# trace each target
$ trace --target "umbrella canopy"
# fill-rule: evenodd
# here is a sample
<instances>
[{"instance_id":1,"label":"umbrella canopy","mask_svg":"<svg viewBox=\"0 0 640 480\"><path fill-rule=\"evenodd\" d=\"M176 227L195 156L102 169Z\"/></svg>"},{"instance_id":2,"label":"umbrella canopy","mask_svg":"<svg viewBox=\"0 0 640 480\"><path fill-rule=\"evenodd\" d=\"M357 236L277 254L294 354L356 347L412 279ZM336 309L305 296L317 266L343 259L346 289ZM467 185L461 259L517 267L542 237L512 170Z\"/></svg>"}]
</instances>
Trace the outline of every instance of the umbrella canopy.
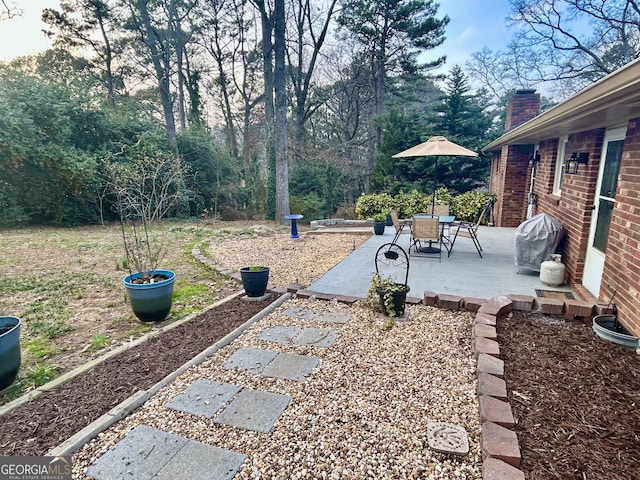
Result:
<instances>
[{"instance_id":1,"label":"umbrella canopy","mask_svg":"<svg viewBox=\"0 0 640 480\"><path fill-rule=\"evenodd\" d=\"M443 136L435 136L428 139L427 141L396 154L392 156L393 158L434 156L437 169L437 156L478 156L478 154L455 143L449 141ZM435 205L435 201L436 179L434 179L434 191L432 199L432 213Z\"/></svg>"},{"instance_id":2,"label":"umbrella canopy","mask_svg":"<svg viewBox=\"0 0 640 480\"><path fill-rule=\"evenodd\" d=\"M434 136L427 140L427 141L392 156L394 158L432 156L478 156L478 154L455 143L449 141L443 136Z\"/></svg>"}]
</instances>

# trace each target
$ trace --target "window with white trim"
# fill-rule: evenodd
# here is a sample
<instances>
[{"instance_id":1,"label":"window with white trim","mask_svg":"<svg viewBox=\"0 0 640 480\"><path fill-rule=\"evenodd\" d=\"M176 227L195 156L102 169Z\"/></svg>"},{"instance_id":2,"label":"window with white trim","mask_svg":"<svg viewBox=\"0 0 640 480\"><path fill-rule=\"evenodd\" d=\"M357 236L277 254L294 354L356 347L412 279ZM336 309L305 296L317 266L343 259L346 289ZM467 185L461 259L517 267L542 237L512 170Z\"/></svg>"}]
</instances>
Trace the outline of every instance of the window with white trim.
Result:
<instances>
[{"instance_id":1,"label":"window with white trim","mask_svg":"<svg viewBox=\"0 0 640 480\"><path fill-rule=\"evenodd\" d=\"M568 141L568 136L564 136L559 138L558 151L555 168L553 188L553 194L560 196L563 176L564 175L565 163L566 149Z\"/></svg>"}]
</instances>

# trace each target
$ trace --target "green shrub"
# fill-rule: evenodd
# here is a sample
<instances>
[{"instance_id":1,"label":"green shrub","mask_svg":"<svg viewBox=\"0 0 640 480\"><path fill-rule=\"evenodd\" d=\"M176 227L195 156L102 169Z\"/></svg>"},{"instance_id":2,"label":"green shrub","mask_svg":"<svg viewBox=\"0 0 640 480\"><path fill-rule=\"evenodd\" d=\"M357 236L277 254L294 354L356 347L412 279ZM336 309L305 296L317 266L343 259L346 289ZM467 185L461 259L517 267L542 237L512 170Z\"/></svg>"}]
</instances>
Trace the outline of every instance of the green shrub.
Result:
<instances>
[{"instance_id":1,"label":"green shrub","mask_svg":"<svg viewBox=\"0 0 640 480\"><path fill-rule=\"evenodd\" d=\"M418 213L431 211L432 195L421 194L417 190L413 190L409 193L400 193L392 197L387 193L362 195L358 200L355 211L359 218L372 218L378 215L385 215L391 210L396 210L400 218L409 218ZM435 193L435 204L450 204L450 214L456 216L456 220L470 221L475 223L490 198L495 199L495 195L487 191L480 191L468 192L454 197L446 188L438 188Z\"/></svg>"},{"instance_id":2,"label":"green shrub","mask_svg":"<svg viewBox=\"0 0 640 480\"><path fill-rule=\"evenodd\" d=\"M300 214L304 216L303 222L307 223L313 220L321 219L327 217L327 213L325 205L322 199L314 192L307 194L298 196L290 195L290 199L289 201L291 213Z\"/></svg>"},{"instance_id":3,"label":"green shrub","mask_svg":"<svg viewBox=\"0 0 640 480\"><path fill-rule=\"evenodd\" d=\"M452 198L451 207L450 211L452 215L455 215L456 219L475 223L479 217L486 205L488 200L492 198L495 199L496 196L487 191L475 191L473 192L467 192Z\"/></svg>"},{"instance_id":4,"label":"green shrub","mask_svg":"<svg viewBox=\"0 0 640 480\"><path fill-rule=\"evenodd\" d=\"M385 214L396 208L394 200L389 194L383 193L381 194L365 194L360 197L357 202L355 211L359 218L363 219L372 218L378 214Z\"/></svg>"}]
</instances>

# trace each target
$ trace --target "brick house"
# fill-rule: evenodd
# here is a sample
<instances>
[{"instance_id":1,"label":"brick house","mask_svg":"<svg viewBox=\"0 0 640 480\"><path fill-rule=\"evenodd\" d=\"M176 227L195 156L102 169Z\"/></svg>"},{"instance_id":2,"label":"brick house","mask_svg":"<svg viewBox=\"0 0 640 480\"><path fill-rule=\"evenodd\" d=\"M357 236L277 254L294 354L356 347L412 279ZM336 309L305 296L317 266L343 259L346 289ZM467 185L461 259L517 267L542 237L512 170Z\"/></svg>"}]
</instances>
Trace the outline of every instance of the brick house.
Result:
<instances>
[{"instance_id":1,"label":"brick house","mask_svg":"<svg viewBox=\"0 0 640 480\"><path fill-rule=\"evenodd\" d=\"M570 284L583 287L602 303L607 303L615 291L619 319L636 337L640 335L640 58L586 88L567 100L543 112L539 113L540 95L533 90L519 90L509 102L504 135L483 148L484 152L493 154L491 173L491 191L499 197L494 208L496 226L515 227L531 215L546 213L560 220L566 229L566 238L562 253ZM574 168L572 157L581 159L575 174L567 169L567 164Z\"/></svg>"}]
</instances>

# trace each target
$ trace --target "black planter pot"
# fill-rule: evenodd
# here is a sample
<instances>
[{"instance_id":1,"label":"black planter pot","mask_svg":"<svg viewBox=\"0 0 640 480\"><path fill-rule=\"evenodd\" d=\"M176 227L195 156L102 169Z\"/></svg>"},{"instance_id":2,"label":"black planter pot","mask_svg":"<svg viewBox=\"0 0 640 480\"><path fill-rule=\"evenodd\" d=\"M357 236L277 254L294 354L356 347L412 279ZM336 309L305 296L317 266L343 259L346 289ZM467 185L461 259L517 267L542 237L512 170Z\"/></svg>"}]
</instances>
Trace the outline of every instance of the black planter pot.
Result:
<instances>
[{"instance_id":1,"label":"black planter pot","mask_svg":"<svg viewBox=\"0 0 640 480\"><path fill-rule=\"evenodd\" d=\"M269 272L269 267L261 267L257 270L253 270L249 267L242 267L240 270L243 287L248 297L259 297L264 295L268 286Z\"/></svg>"},{"instance_id":2,"label":"black planter pot","mask_svg":"<svg viewBox=\"0 0 640 480\"><path fill-rule=\"evenodd\" d=\"M407 294L410 289L407 285L401 284L395 284L402 289L390 292L392 299L394 316L400 316L404 315L405 310L406 298ZM382 311L385 316L391 316L387 310L385 306L385 298L389 292L385 289L380 288L376 290L380 297L380 302Z\"/></svg>"},{"instance_id":3,"label":"black planter pot","mask_svg":"<svg viewBox=\"0 0 640 480\"><path fill-rule=\"evenodd\" d=\"M386 216L385 225L388 226L393 226L393 220L390 214L387 214Z\"/></svg>"},{"instance_id":4,"label":"black planter pot","mask_svg":"<svg viewBox=\"0 0 640 480\"><path fill-rule=\"evenodd\" d=\"M383 235L385 230L385 222L383 221L374 221L373 227L374 229L374 233L377 235Z\"/></svg>"},{"instance_id":5,"label":"black planter pot","mask_svg":"<svg viewBox=\"0 0 640 480\"><path fill-rule=\"evenodd\" d=\"M16 377L21 363L20 338L20 318L9 316L0 316L0 390L4 389L10 385Z\"/></svg>"}]
</instances>

